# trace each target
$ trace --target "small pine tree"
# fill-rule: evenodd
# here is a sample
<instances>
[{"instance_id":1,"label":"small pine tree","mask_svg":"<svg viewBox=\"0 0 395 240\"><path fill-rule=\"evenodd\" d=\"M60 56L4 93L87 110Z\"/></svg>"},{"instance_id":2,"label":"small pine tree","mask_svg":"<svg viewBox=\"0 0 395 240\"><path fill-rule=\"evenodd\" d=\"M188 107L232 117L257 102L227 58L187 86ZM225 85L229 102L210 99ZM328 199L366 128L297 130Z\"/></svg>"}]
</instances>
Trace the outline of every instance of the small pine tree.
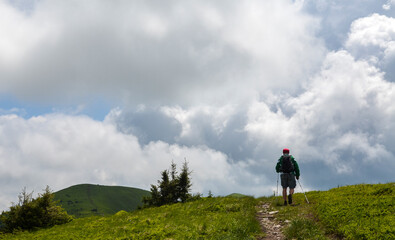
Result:
<instances>
[{"instance_id":1,"label":"small pine tree","mask_svg":"<svg viewBox=\"0 0 395 240\"><path fill-rule=\"evenodd\" d=\"M212 198L213 196L212 192L211 191L210 189L208 193L208 198Z\"/></svg>"},{"instance_id":2,"label":"small pine tree","mask_svg":"<svg viewBox=\"0 0 395 240\"><path fill-rule=\"evenodd\" d=\"M162 180L157 182L159 183L160 196L160 201L159 199L160 205L161 205L171 202L172 196L171 182L170 182L168 170L164 170L161 174L162 174Z\"/></svg>"},{"instance_id":3,"label":"small pine tree","mask_svg":"<svg viewBox=\"0 0 395 240\"><path fill-rule=\"evenodd\" d=\"M176 164L172 161L170 169L170 173L171 179L169 183L169 189L170 195L165 204L168 203L177 203L179 198L179 190L178 192L179 186L179 179L177 175L176 166Z\"/></svg>"},{"instance_id":4,"label":"small pine tree","mask_svg":"<svg viewBox=\"0 0 395 240\"><path fill-rule=\"evenodd\" d=\"M159 206L161 205L160 198L160 193L157 186L153 185L151 185L151 197L143 197L143 202L145 206Z\"/></svg>"},{"instance_id":5,"label":"small pine tree","mask_svg":"<svg viewBox=\"0 0 395 240\"><path fill-rule=\"evenodd\" d=\"M173 161L169 170L165 170L161 172L161 180L157 182L159 186L151 185L151 196L143 198L144 207L158 206L180 202L185 202L192 198L192 196L190 193L191 185L192 187L190 176L191 172L186 161L185 161L182 168L181 173L177 176L176 165Z\"/></svg>"},{"instance_id":6,"label":"small pine tree","mask_svg":"<svg viewBox=\"0 0 395 240\"><path fill-rule=\"evenodd\" d=\"M181 201L182 202L186 202L191 196L189 193L192 185L189 177L192 172L190 171L189 170L187 162L185 161L182 168L181 172L178 178L178 190L179 198Z\"/></svg>"}]
</instances>

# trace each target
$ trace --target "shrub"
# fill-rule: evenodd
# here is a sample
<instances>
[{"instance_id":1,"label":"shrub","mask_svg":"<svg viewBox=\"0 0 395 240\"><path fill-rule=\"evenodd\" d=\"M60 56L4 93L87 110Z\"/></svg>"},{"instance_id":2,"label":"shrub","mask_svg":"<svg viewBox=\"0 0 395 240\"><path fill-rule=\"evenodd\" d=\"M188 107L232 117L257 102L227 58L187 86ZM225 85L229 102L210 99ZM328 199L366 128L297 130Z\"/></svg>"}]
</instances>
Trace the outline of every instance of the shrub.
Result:
<instances>
[{"instance_id":1,"label":"shrub","mask_svg":"<svg viewBox=\"0 0 395 240\"><path fill-rule=\"evenodd\" d=\"M8 212L3 212L0 217L0 231L5 232L13 232L16 230L31 230L39 228L49 227L69 222L73 219L71 218L64 209L57 205L53 198L54 197L48 186L47 186L43 194L41 194L35 199L32 198L32 193L27 193L25 188L19 196L19 200L18 204L13 204Z\"/></svg>"},{"instance_id":2,"label":"shrub","mask_svg":"<svg viewBox=\"0 0 395 240\"><path fill-rule=\"evenodd\" d=\"M185 161L182 168L181 173L177 176L176 164L172 162L170 170L165 170L161 172L161 179L158 183L158 186L154 185L151 185L151 196L143 198L144 207L156 206L160 206L173 203L184 202L197 199L201 195L192 196L189 192L192 184L191 183L190 176L191 172L189 170L187 162Z\"/></svg>"}]
</instances>

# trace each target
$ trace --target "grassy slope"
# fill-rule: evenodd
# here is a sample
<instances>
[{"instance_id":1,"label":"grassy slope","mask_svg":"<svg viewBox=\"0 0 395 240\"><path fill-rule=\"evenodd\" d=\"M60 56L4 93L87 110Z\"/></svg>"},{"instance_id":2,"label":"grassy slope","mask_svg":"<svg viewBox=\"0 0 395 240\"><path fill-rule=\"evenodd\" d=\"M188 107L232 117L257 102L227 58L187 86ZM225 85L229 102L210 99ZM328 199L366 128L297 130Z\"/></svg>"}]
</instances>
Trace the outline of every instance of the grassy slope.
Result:
<instances>
[{"instance_id":1,"label":"grassy slope","mask_svg":"<svg viewBox=\"0 0 395 240\"><path fill-rule=\"evenodd\" d=\"M134 188L114 186L105 186L86 184L79 185L76 185L62 190L55 193L55 200L60 200L60 204L65 208L68 213L76 217L83 217L97 215L108 215L113 214L121 210L130 211L137 209L137 207L142 205L142 197L151 194L147 191Z\"/></svg>"},{"instance_id":2,"label":"grassy slope","mask_svg":"<svg viewBox=\"0 0 395 240\"><path fill-rule=\"evenodd\" d=\"M282 207L282 201L277 198L267 198L266 201L271 201L275 209L279 210L278 219L283 221L287 220L291 220L289 227L285 230L286 236L290 239L326 239L334 237L349 239L395 239L395 183L389 183L387 184L364 184L335 188L328 191L315 191L306 193L311 204L305 202L305 198L303 194L294 194L294 200L298 205L294 207Z\"/></svg>"},{"instance_id":3,"label":"grassy slope","mask_svg":"<svg viewBox=\"0 0 395 240\"><path fill-rule=\"evenodd\" d=\"M328 231L339 236L343 236L350 239L395 239L395 183L390 183L386 184L379 184L373 185L369 184L365 184L335 188L322 193L316 192L312 194L313 200L317 202L315 209L322 223L326 226Z\"/></svg>"},{"instance_id":4,"label":"grassy slope","mask_svg":"<svg viewBox=\"0 0 395 240\"><path fill-rule=\"evenodd\" d=\"M280 198L271 197L256 199L250 197L240 198L231 197L215 198L206 198L193 202L140 210L130 213L122 211L112 216L83 218L77 219L67 224L30 233L24 232L13 235L0 235L0 239L252 239L260 234L259 225L255 218L256 211L255 206L258 200L272 202L273 209L280 210L276 218L289 226L285 228L285 235L290 239L330 239L334 237L349 239L395 239L395 183L370 185L365 184L335 188L328 191L316 191L306 193L311 204L306 204L304 195L299 193L294 195L295 206L284 207ZM290 220L289 224L284 221Z\"/></svg>"},{"instance_id":5,"label":"grassy slope","mask_svg":"<svg viewBox=\"0 0 395 240\"><path fill-rule=\"evenodd\" d=\"M255 218L255 210L256 200L250 197L242 198L220 197L222 198L207 198L183 204L177 204L140 210L130 213L123 211L111 216L101 217L100 216L76 219L67 224L47 229L43 229L32 233L25 232L12 235L0 235L0 239L101 239L236 239L256 239L253 237L260 233L260 228Z\"/></svg>"}]
</instances>

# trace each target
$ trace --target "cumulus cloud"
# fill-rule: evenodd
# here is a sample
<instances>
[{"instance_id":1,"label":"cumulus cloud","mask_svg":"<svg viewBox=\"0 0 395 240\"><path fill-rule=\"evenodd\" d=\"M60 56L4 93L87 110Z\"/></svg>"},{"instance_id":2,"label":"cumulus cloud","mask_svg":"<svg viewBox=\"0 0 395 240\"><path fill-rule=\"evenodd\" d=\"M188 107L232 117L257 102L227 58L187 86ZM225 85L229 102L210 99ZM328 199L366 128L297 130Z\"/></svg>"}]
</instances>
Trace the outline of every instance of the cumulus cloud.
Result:
<instances>
[{"instance_id":1,"label":"cumulus cloud","mask_svg":"<svg viewBox=\"0 0 395 240\"><path fill-rule=\"evenodd\" d=\"M357 50L352 49L356 47L359 51L361 47L362 48L377 47L373 50L380 50L379 55L385 53L386 50L392 46L395 38L395 19L378 14L374 14L368 17L358 19L352 23L349 35L346 43L346 47L351 50L356 54ZM363 51L367 54L372 55L377 54L377 51Z\"/></svg>"},{"instance_id":2,"label":"cumulus cloud","mask_svg":"<svg viewBox=\"0 0 395 240\"><path fill-rule=\"evenodd\" d=\"M250 174L242 169L247 168L249 164L238 165L229 163L227 155L221 152L204 146L189 147L158 141L153 141L145 145L140 145L137 138L131 134L125 134L117 130L115 125L108 121L101 122L93 120L85 116L74 116L58 114L52 114L26 119L13 115L1 115L0 120L0 182L3 187L0 208L4 210L12 201L16 201L17 194L23 187L40 192L48 184L54 191L79 183L90 183L112 185L124 185L143 188L149 190L150 184L155 184L160 177L160 171L168 168L173 159L180 167L186 158L193 173L193 192L200 192L206 194L210 190L217 195L237 191L241 191L252 194L262 192L267 188L255 183L246 189L241 180ZM255 176L256 180L263 179Z\"/></svg>"},{"instance_id":3,"label":"cumulus cloud","mask_svg":"<svg viewBox=\"0 0 395 240\"><path fill-rule=\"evenodd\" d=\"M382 5L382 8L385 10L391 10L392 7L395 6L395 0L388 0L386 4Z\"/></svg>"},{"instance_id":4,"label":"cumulus cloud","mask_svg":"<svg viewBox=\"0 0 395 240\"><path fill-rule=\"evenodd\" d=\"M393 181L395 124L394 52L394 18L390 16L392 9L383 10L381 2L369 1L362 5L357 1L208 1L172 2L163 5L153 1L86 2L76 1L50 1L42 0L25 10L20 6L11 6L8 1L0 1L0 27L6 37L0 38L0 81L3 93L30 101L64 102L84 106L85 99L110 99L120 106L111 110L102 122L76 113L54 113L29 117L17 108L0 110L0 183L3 187L0 202L4 209L24 186L39 191L48 184L56 190L82 182L124 185L148 189L158 179L160 171L168 167L172 159L180 165L186 157L193 172L194 191L205 193L210 190L215 194L243 193L257 195L271 194L276 182L274 167L283 147L288 147L298 160L302 174L301 180L306 189L323 189L340 185L367 182Z\"/></svg>"},{"instance_id":5,"label":"cumulus cloud","mask_svg":"<svg viewBox=\"0 0 395 240\"><path fill-rule=\"evenodd\" d=\"M365 17L374 13L377 13L381 15L392 16L394 15L394 9L390 9L384 10L382 2L370 0L363 1L363 3L359 0L349 0L345 1L341 0L333 0L329 1L323 0L304 0L302 6L305 11L321 20L320 27L319 36L323 37L327 47L331 50L336 51L340 48L342 48L344 43L347 39L347 34L353 21Z\"/></svg>"},{"instance_id":6,"label":"cumulus cloud","mask_svg":"<svg viewBox=\"0 0 395 240\"><path fill-rule=\"evenodd\" d=\"M306 185L314 189L333 186L344 183L377 182L391 180L392 173L386 169L378 167L378 165L393 166L394 148L390 143L395 139L392 131L395 113L391 103L395 100L395 85L387 80L383 71L368 59L358 58L346 50L341 50L328 53L318 73L310 77L309 82L301 93L295 96L288 93L274 94L263 94L244 105L198 106L188 108L176 107L163 107L158 112L176 120L181 128L171 134L172 140L181 145L196 146L204 145L222 152L228 156L228 162L249 163L248 173L254 176L264 175L267 179L275 179L273 167L283 147L290 147L300 163L303 177L310 182ZM126 112L111 119L117 124L122 127L124 116L135 114ZM334 175L338 182L333 183L332 179ZM351 40L347 46L352 47ZM321 171L316 169L326 169Z\"/></svg>"},{"instance_id":7,"label":"cumulus cloud","mask_svg":"<svg viewBox=\"0 0 395 240\"><path fill-rule=\"evenodd\" d=\"M297 158L301 167L303 177L308 181L307 186L313 188L322 188L326 186L335 186L344 182L353 183L377 181L384 181L391 179L392 173L387 169L379 168L378 165L393 166L394 149L391 143L395 137L392 133L395 111L391 104L395 99L395 85L384 78L384 73L367 61L355 59L349 52L342 50L328 54L319 73L312 77L310 82L302 93L296 96L288 94L278 95L265 95L255 99L245 106L230 105L219 107L212 106L187 108L175 107L163 107L160 112L177 121L181 129L172 132L172 140L178 144L189 146L206 146L226 154L230 163L239 164L247 164L245 171L258 178L262 174L265 178L259 180L261 184L269 182L276 177L273 168L283 147L289 147ZM111 118L115 125L122 126L124 117L134 113L119 113ZM322 173L314 168L326 169L327 173ZM334 177L339 181L335 183L330 179ZM368 169L375 169L371 173ZM241 177L240 181L247 180Z\"/></svg>"},{"instance_id":8,"label":"cumulus cloud","mask_svg":"<svg viewBox=\"0 0 395 240\"><path fill-rule=\"evenodd\" d=\"M371 61L384 70L387 74L388 80L395 81L395 18L388 17L374 13L373 15L363 18L358 19L353 22L345 45L348 51L349 51L355 56L359 58L363 58Z\"/></svg>"},{"instance_id":9,"label":"cumulus cloud","mask_svg":"<svg viewBox=\"0 0 395 240\"><path fill-rule=\"evenodd\" d=\"M138 106L136 110L128 109L123 109L117 108L112 110L106 117L106 121L114 124L120 132L127 134L132 134L137 137L140 144L145 145L152 141L163 141L169 143L174 143L182 131L182 127L180 122L173 118L168 116L163 112L157 109L144 106Z\"/></svg>"},{"instance_id":10,"label":"cumulus cloud","mask_svg":"<svg viewBox=\"0 0 395 240\"><path fill-rule=\"evenodd\" d=\"M236 1L215 1L173 2L169 4L159 4L155 1L146 1L109 3L104 1L89 2L71 1L43 1L36 2L33 11L29 14L18 10L4 1L0 1L0 23L4 37L0 43L0 51L3 53L0 60L0 78L5 91L9 91L21 98L48 101L79 101L87 97L102 95L135 103L186 104L201 102L226 102L230 93L235 102L248 97L253 94L250 89L261 90L272 88L286 88L292 91L300 88L300 81L306 73L313 71L317 66L324 50L319 40L313 36L319 23L313 18L300 12L297 6L288 0L267 2L257 1L240 2Z\"/></svg>"},{"instance_id":11,"label":"cumulus cloud","mask_svg":"<svg viewBox=\"0 0 395 240\"><path fill-rule=\"evenodd\" d=\"M295 155L302 159L301 165L305 166L312 162L323 162L326 169L331 169L334 173L344 177L348 175L363 180L367 176L360 173L366 173L366 168L380 164L394 166L393 157L394 150L391 144L393 137L392 131L388 131L388 127L393 125L394 112L390 102L395 100L395 84L386 81L379 70L365 61L357 61L346 51L329 53L320 73L314 78L304 93L294 98L283 98L285 109L289 108L293 113L289 117L280 110L273 112L266 102L256 102L257 106L252 108L249 113L249 122L245 128L256 141L262 141L271 148L279 145L288 146L296 150ZM379 175L379 179L391 179L391 173L382 168ZM308 178L321 177L310 172Z\"/></svg>"}]
</instances>

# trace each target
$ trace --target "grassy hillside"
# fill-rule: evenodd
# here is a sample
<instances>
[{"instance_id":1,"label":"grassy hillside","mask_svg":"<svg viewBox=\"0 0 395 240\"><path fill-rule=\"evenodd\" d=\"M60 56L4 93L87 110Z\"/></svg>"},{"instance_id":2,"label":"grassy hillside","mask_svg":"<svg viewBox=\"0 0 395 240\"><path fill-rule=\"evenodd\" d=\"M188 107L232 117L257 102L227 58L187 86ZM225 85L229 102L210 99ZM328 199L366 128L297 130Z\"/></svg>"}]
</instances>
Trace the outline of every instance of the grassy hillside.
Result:
<instances>
[{"instance_id":1,"label":"grassy hillside","mask_svg":"<svg viewBox=\"0 0 395 240\"><path fill-rule=\"evenodd\" d=\"M316 203L315 210L321 222L327 227L327 231L339 236L343 236L349 239L395 239L395 183L384 184L370 185L366 184L336 188L326 192L320 193L316 192L312 194L312 198Z\"/></svg>"},{"instance_id":2,"label":"grassy hillside","mask_svg":"<svg viewBox=\"0 0 395 240\"><path fill-rule=\"evenodd\" d=\"M123 239L227 239L232 240L253 239L260 231L259 225L255 218L255 208L256 200L252 198L225 198L205 198L192 202L181 204L167 205L160 207L140 210L130 213L123 211L119 212L112 216L100 217L99 216L76 219L69 223L51 228L47 229L43 229L32 233L24 232L13 235L0 235L0 239L17 239L19 240L30 239Z\"/></svg>"},{"instance_id":3,"label":"grassy hillside","mask_svg":"<svg viewBox=\"0 0 395 240\"><path fill-rule=\"evenodd\" d=\"M151 194L144 190L134 188L114 186L106 186L86 184L82 184L80 185L76 185L54 193L55 197L55 200L59 200L63 208L65 208L68 213L76 217L84 217L96 215L111 215L121 210L132 211L142 205L142 200L143 196L147 196Z\"/></svg>"},{"instance_id":4,"label":"grassy hillside","mask_svg":"<svg viewBox=\"0 0 395 240\"><path fill-rule=\"evenodd\" d=\"M305 196L302 194L295 194L294 199L297 206L293 207L282 207L282 201L278 198L267 198L266 201L271 201L275 209L279 211L278 218L283 221L290 220L291 222L289 226L285 231L286 236L290 239L329 239L333 238L348 239L395 239L395 183L390 183L386 184L364 184L335 188L328 191L315 191L306 193L309 200L310 204L305 203Z\"/></svg>"},{"instance_id":5,"label":"grassy hillside","mask_svg":"<svg viewBox=\"0 0 395 240\"><path fill-rule=\"evenodd\" d=\"M282 201L280 197L268 197L256 199L249 197L227 197L205 198L190 203L169 205L130 212L122 211L110 216L96 216L76 219L69 223L51 228L43 229L33 232L21 232L14 234L0 235L0 239L142 239L261 239L262 235L256 216L258 201L271 202L273 210L280 211L275 215L278 222L284 226L284 232L288 239L395 239L395 182L386 184L365 184L335 188L328 191L315 191L306 193L311 204L306 204L304 195L300 193L294 195L295 206L282 206Z\"/></svg>"}]
</instances>

